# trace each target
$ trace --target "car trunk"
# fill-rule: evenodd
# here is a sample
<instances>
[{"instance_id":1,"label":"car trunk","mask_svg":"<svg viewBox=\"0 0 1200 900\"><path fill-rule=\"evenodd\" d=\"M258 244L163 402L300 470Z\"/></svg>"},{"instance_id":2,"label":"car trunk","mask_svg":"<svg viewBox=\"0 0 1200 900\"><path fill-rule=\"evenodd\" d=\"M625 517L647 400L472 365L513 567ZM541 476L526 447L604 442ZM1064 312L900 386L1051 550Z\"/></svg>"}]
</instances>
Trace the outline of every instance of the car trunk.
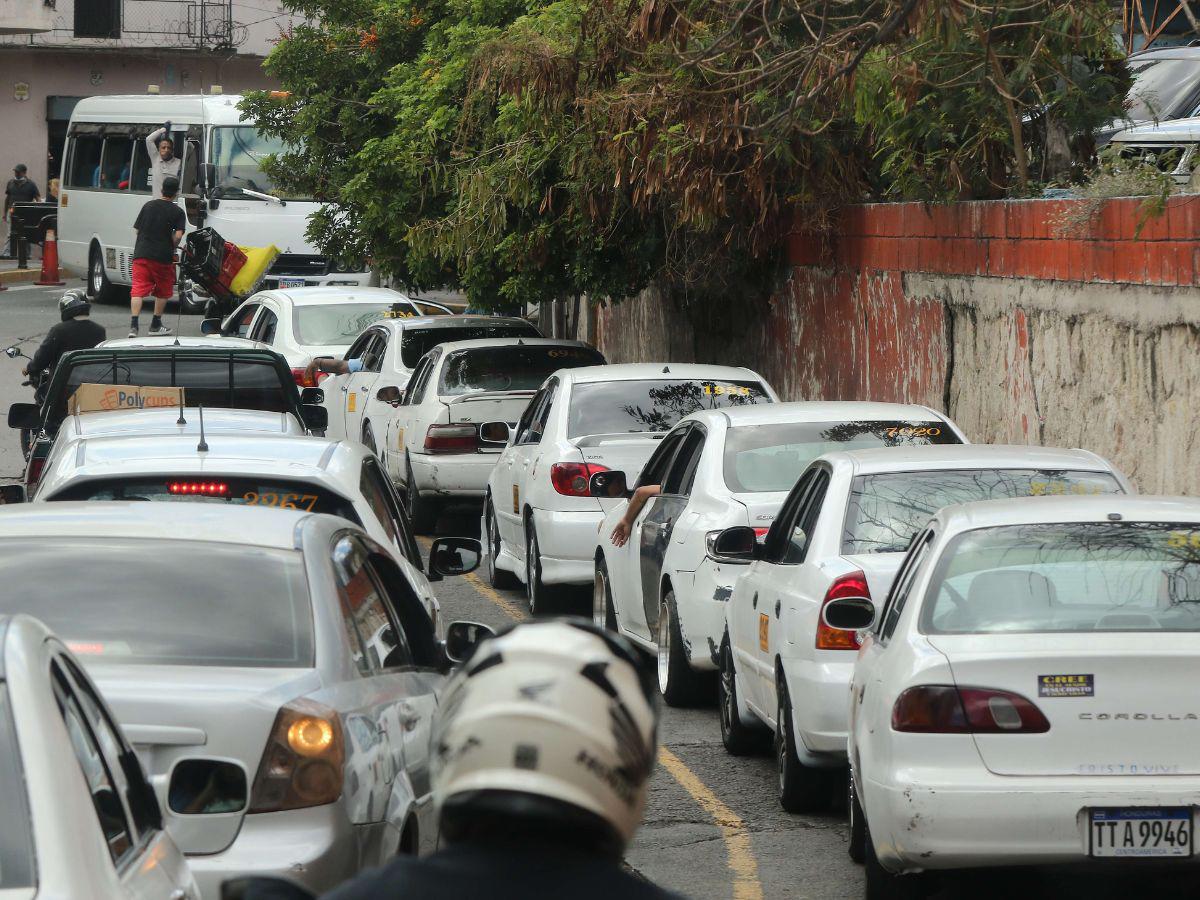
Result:
<instances>
[{"instance_id":1,"label":"car trunk","mask_svg":"<svg viewBox=\"0 0 1200 900\"><path fill-rule=\"evenodd\" d=\"M751 492L735 493L732 498L746 508L747 516L746 525L761 530L770 528L788 494L788 491L770 492Z\"/></svg>"},{"instance_id":2,"label":"car trunk","mask_svg":"<svg viewBox=\"0 0 1200 900\"><path fill-rule=\"evenodd\" d=\"M877 609L881 609L905 555L901 553L874 553L847 555L843 557L849 564L863 571L866 576L870 592Z\"/></svg>"},{"instance_id":3,"label":"car trunk","mask_svg":"<svg viewBox=\"0 0 1200 900\"><path fill-rule=\"evenodd\" d=\"M957 686L1004 690L1021 695L1037 706L1051 726L1045 733L975 734L975 743L987 770L999 775L1200 775L1200 756L1194 751L1200 732L1200 704L1193 692L1200 654L1200 634L1173 632L1090 631L1077 633L930 635L930 643L948 657Z\"/></svg>"},{"instance_id":4,"label":"car trunk","mask_svg":"<svg viewBox=\"0 0 1200 900\"><path fill-rule=\"evenodd\" d=\"M485 423L502 421L514 429L535 391L524 390L501 392L483 392L438 398L447 407L446 422L450 424L474 424L476 428ZM503 448L502 444L481 444L479 449L499 453Z\"/></svg>"},{"instance_id":5,"label":"car trunk","mask_svg":"<svg viewBox=\"0 0 1200 900\"><path fill-rule=\"evenodd\" d=\"M272 725L281 706L321 687L317 671L309 669L128 665L89 665L89 670L136 750L159 795L170 834L185 853L217 853L229 846L237 835L244 812L191 815L176 814L171 808L168 778L179 760L220 758L240 762L246 772L247 792L251 789Z\"/></svg>"}]
</instances>

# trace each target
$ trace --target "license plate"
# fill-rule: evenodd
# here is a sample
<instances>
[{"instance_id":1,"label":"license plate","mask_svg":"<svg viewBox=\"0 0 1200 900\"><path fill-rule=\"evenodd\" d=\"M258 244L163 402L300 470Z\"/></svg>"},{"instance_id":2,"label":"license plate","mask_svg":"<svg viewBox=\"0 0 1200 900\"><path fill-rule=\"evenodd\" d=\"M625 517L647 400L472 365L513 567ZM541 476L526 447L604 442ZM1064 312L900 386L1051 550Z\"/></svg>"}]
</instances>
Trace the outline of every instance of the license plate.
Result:
<instances>
[{"instance_id":1,"label":"license plate","mask_svg":"<svg viewBox=\"0 0 1200 900\"><path fill-rule=\"evenodd\" d=\"M280 289L287 288L299 288L305 286L305 280L302 278L290 278L280 277L278 280L278 286Z\"/></svg>"},{"instance_id":2,"label":"license plate","mask_svg":"<svg viewBox=\"0 0 1200 900\"><path fill-rule=\"evenodd\" d=\"M1191 808L1094 808L1089 810L1089 855L1093 857L1114 857L1135 858L1158 857L1189 857L1193 851L1193 813Z\"/></svg>"}]
</instances>

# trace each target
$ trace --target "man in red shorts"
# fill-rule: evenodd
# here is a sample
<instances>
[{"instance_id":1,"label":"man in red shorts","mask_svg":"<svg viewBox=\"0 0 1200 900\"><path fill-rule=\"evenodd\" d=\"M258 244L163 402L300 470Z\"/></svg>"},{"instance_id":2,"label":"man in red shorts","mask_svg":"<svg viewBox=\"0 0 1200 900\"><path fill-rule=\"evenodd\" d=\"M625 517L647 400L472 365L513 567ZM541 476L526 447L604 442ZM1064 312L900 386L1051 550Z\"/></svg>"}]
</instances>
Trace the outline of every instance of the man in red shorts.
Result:
<instances>
[{"instance_id":1,"label":"man in red shorts","mask_svg":"<svg viewBox=\"0 0 1200 900\"><path fill-rule=\"evenodd\" d=\"M145 299L154 296L153 316L149 336L170 335L172 330L162 324L162 315L167 301L175 289L175 252L185 230L185 213L175 202L179 189L179 180L171 175L163 179L161 197L147 202L140 211L133 227L137 233L132 264L131 316L130 338L138 337L140 312Z\"/></svg>"}]
</instances>

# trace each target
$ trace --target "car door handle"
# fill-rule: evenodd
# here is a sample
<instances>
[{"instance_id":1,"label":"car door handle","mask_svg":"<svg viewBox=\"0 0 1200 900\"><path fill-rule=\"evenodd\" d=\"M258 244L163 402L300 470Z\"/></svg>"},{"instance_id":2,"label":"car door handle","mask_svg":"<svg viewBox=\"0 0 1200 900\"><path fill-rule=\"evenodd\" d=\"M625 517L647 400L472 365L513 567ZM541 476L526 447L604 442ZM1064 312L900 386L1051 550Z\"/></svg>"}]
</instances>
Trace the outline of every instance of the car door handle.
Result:
<instances>
[{"instance_id":1,"label":"car door handle","mask_svg":"<svg viewBox=\"0 0 1200 900\"><path fill-rule=\"evenodd\" d=\"M752 599L752 608L757 610L757 607L759 596L757 592L755 592Z\"/></svg>"},{"instance_id":2,"label":"car door handle","mask_svg":"<svg viewBox=\"0 0 1200 900\"><path fill-rule=\"evenodd\" d=\"M781 601L777 599L775 606L775 617L778 618L780 614L781 608Z\"/></svg>"}]
</instances>

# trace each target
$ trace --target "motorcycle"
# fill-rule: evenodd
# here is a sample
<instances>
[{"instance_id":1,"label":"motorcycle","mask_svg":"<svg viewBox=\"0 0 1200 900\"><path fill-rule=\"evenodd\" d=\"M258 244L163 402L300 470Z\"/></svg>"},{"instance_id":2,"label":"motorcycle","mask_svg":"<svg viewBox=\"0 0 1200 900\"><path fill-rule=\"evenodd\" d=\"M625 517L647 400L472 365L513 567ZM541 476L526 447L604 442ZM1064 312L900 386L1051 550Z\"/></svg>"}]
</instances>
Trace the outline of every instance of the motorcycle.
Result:
<instances>
[{"instance_id":1,"label":"motorcycle","mask_svg":"<svg viewBox=\"0 0 1200 900\"><path fill-rule=\"evenodd\" d=\"M34 388L35 400L40 406L49 380L49 373L42 371L38 376L29 378L22 382L22 386L28 386ZM33 430L28 428L20 428L20 445L24 457L27 461L30 455L34 437ZM11 359L23 358L30 359L18 346L14 345L9 347L4 351L6 356Z\"/></svg>"}]
</instances>

